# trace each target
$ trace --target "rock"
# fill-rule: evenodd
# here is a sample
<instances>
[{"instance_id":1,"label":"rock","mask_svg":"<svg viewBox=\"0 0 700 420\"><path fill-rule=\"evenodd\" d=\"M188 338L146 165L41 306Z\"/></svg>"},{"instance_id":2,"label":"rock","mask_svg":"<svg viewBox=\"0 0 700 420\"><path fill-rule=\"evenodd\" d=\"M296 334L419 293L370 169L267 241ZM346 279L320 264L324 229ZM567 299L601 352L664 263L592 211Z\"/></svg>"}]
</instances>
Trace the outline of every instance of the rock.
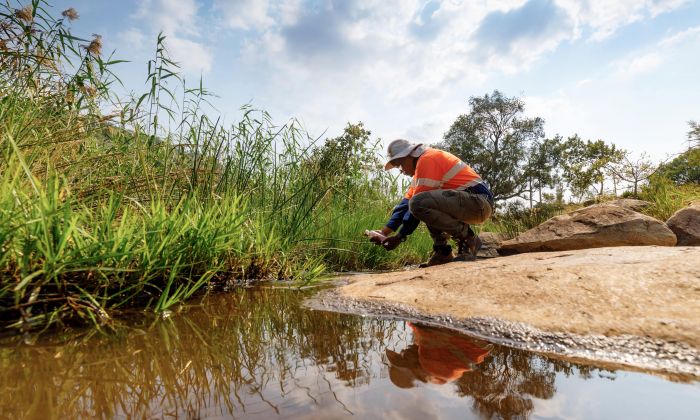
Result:
<instances>
[{"instance_id":1,"label":"rock","mask_svg":"<svg viewBox=\"0 0 700 420\"><path fill-rule=\"evenodd\" d=\"M649 245L672 246L676 245L676 236L664 223L653 218L613 204L597 204L567 214L554 217L511 240L503 242L500 249L501 254L507 254L543 251L558 251L617 246L632 246Z\"/></svg>"},{"instance_id":2,"label":"rock","mask_svg":"<svg viewBox=\"0 0 700 420\"><path fill-rule=\"evenodd\" d=\"M499 257L498 249L500 248L502 242L512 238L512 236L505 233L484 232L479 234L479 238L481 239L482 243L482 247L477 254L478 257L487 258Z\"/></svg>"},{"instance_id":3,"label":"rock","mask_svg":"<svg viewBox=\"0 0 700 420\"><path fill-rule=\"evenodd\" d=\"M383 295L382 304L394 303L408 306L424 314L451 318L456 321L468 318L498 318L513 322L523 322L545 331L612 336L631 335L684 343L700 351L700 330L698 323L700 304L700 247L634 247L601 248L558 252L530 253L466 263L458 262L418 270L353 276L348 284L339 289L343 296L359 299L368 299L372 296Z\"/></svg>"},{"instance_id":4,"label":"rock","mask_svg":"<svg viewBox=\"0 0 700 420\"><path fill-rule=\"evenodd\" d=\"M671 216L666 223L669 228L674 232L677 238L677 246L700 246L700 201L693 203L689 206L678 211Z\"/></svg>"},{"instance_id":5,"label":"rock","mask_svg":"<svg viewBox=\"0 0 700 420\"><path fill-rule=\"evenodd\" d=\"M629 209L638 212L640 212L651 205L651 203L643 200L633 199L617 199L603 204L610 204Z\"/></svg>"}]
</instances>

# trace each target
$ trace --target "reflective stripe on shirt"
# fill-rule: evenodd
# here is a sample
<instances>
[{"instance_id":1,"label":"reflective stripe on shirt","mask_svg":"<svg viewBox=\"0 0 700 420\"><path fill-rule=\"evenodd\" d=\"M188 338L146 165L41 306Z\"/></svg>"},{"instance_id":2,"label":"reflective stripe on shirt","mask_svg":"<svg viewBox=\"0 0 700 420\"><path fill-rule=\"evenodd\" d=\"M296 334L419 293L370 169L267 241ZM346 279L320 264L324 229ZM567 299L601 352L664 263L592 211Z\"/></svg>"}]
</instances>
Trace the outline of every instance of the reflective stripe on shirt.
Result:
<instances>
[{"instance_id":1,"label":"reflective stripe on shirt","mask_svg":"<svg viewBox=\"0 0 700 420\"><path fill-rule=\"evenodd\" d=\"M411 199L415 194L436 189L449 189L462 190L482 182L478 174L470 167L453 154L438 149L428 148L418 159L414 176L411 186L406 193L405 198Z\"/></svg>"},{"instance_id":2,"label":"reflective stripe on shirt","mask_svg":"<svg viewBox=\"0 0 700 420\"><path fill-rule=\"evenodd\" d=\"M461 161L460 161L454 165L444 176L442 180L443 184L447 182L453 178L455 176L464 168L468 167L466 164Z\"/></svg>"},{"instance_id":3,"label":"reflective stripe on shirt","mask_svg":"<svg viewBox=\"0 0 700 420\"><path fill-rule=\"evenodd\" d=\"M475 186L482 183L481 177L468 182L454 189L457 190L466 190L467 188Z\"/></svg>"},{"instance_id":4,"label":"reflective stripe on shirt","mask_svg":"<svg viewBox=\"0 0 700 420\"><path fill-rule=\"evenodd\" d=\"M440 188L443 184L443 183L444 182L435 180L428 178L421 178L416 180L416 186L424 186L436 188Z\"/></svg>"}]
</instances>

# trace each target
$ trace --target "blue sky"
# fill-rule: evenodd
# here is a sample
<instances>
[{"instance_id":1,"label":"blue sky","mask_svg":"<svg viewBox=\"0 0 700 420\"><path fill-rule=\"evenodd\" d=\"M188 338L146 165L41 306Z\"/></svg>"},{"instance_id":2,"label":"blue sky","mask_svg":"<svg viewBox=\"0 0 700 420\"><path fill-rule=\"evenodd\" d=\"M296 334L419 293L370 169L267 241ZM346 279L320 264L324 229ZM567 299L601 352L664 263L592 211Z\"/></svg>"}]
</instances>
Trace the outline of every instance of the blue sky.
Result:
<instances>
[{"instance_id":1,"label":"blue sky","mask_svg":"<svg viewBox=\"0 0 700 420\"><path fill-rule=\"evenodd\" d=\"M180 62L187 78L194 81L202 75L206 85L219 96L213 103L230 124L236 120L244 103L266 110L280 123L291 117L298 118L312 135L338 136L347 122L361 121L386 143L398 137L430 143L439 141L457 116L468 111L468 98L499 90L510 96L519 96L525 101L527 114L544 117L547 136L577 134L614 143L637 154L645 151L657 160L686 148L687 120L700 120L700 0L500 0L496 1L424 0L119 0L55 0L55 13L73 6L82 17L72 24L75 34L102 34L106 52L116 50L116 57L131 60L116 70L129 91L145 92L146 63L153 51L157 32L164 31L171 55Z\"/></svg>"}]
</instances>

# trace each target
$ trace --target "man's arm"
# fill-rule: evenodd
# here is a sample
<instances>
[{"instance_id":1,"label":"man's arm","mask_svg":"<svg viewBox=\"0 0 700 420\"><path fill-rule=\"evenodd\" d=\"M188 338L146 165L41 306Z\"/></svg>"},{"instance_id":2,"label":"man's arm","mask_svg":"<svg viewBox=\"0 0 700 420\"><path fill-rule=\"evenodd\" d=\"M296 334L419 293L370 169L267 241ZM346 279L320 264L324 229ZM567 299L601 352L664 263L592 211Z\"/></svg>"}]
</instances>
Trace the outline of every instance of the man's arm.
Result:
<instances>
[{"instance_id":1,"label":"man's arm","mask_svg":"<svg viewBox=\"0 0 700 420\"><path fill-rule=\"evenodd\" d=\"M410 214L409 209L409 199L404 198L398 205L394 207L390 219L387 223L382 229L382 233L386 235L395 231L403 224L406 214Z\"/></svg>"},{"instance_id":2,"label":"man's arm","mask_svg":"<svg viewBox=\"0 0 700 420\"><path fill-rule=\"evenodd\" d=\"M409 199L404 198L400 204L395 208L389 223L384 227L393 231L401 227L400 231L395 235L387 237L382 243L385 249L392 250L399 246L401 242L405 241L410 234L413 233L420 223L420 220L411 214L409 210Z\"/></svg>"},{"instance_id":3,"label":"man's arm","mask_svg":"<svg viewBox=\"0 0 700 420\"><path fill-rule=\"evenodd\" d=\"M420 220L418 219L409 212L411 211L407 211L404 216L401 229L400 228L399 234L405 237L413 233L420 223Z\"/></svg>"}]
</instances>

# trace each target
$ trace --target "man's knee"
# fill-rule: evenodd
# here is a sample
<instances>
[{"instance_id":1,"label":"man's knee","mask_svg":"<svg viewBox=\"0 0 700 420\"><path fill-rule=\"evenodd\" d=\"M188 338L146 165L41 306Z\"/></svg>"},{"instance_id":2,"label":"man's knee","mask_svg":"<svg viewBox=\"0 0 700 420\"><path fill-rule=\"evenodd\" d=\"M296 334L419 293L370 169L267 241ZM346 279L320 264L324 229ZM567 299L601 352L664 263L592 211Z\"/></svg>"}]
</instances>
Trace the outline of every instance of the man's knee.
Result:
<instances>
[{"instance_id":1,"label":"man's knee","mask_svg":"<svg viewBox=\"0 0 700 420\"><path fill-rule=\"evenodd\" d=\"M432 207L429 203L433 201L429 194L423 193L419 193L411 198L409 201L409 211L417 218L422 220L427 211L429 211Z\"/></svg>"}]
</instances>

